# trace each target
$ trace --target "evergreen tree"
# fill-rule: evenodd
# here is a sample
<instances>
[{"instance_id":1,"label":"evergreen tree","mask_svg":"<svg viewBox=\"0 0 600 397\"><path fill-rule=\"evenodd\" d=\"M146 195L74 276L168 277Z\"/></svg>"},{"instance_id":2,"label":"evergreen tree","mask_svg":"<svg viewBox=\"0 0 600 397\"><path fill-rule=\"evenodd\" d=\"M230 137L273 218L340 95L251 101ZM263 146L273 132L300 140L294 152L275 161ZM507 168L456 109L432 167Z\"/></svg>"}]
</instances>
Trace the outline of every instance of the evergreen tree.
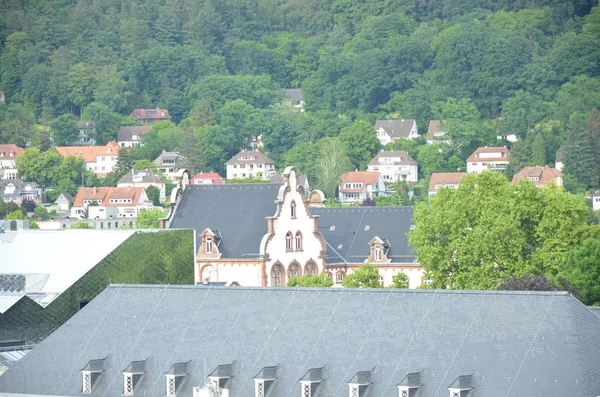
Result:
<instances>
[{"instance_id":1,"label":"evergreen tree","mask_svg":"<svg viewBox=\"0 0 600 397\"><path fill-rule=\"evenodd\" d=\"M600 187L600 166L598 162L599 156L597 148L597 143L594 139L594 131L596 135L599 131L595 131L592 124L581 113L576 113L571 116L567 133L568 138L565 147L565 162L564 169L565 173L573 176L588 189ZM593 115L598 115L596 111ZM593 119L592 114L589 119Z\"/></svg>"},{"instance_id":2,"label":"evergreen tree","mask_svg":"<svg viewBox=\"0 0 600 397\"><path fill-rule=\"evenodd\" d=\"M544 166L547 164L546 153L545 142L542 134L540 133L535 135L532 146L532 161L533 165L538 166Z\"/></svg>"}]
</instances>

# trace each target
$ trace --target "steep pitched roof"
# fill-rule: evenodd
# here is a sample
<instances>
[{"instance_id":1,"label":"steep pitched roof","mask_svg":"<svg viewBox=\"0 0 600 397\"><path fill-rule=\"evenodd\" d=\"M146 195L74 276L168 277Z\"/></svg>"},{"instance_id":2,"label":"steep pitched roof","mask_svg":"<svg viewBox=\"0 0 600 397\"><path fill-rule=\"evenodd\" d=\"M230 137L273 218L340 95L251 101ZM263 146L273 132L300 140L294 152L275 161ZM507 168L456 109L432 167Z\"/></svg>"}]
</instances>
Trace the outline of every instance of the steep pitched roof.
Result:
<instances>
[{"instance_id":1,"label":"steep pitched roof","mask_svg":"<svg viewBox=\"0 0 600 397\"><path fill-rule=\"evenodd\" d=\"M141 140L141 137L152 130L152 126L120 126L118 133L117 142L129 141L133 141L133 135L136 135L140 137L139 140Z\"/></svg>"},{"instance_id":2,"label":"steep pitched roof","mask_svg":"<svg viewBox=\"0 0 600 397\"><path fill-rule=\"evenodd\" d=\"M84 200L101 201L101 206L137 206L144 190L144 188L138 187L93 187L89 188L80 188L73 204L74 207L84 207ZM111 203L110 199L129 199L132 201L128 203L123 202L119 203Z\"/></svg>"},{"instance_id":3,"label":"steep pitched roof","mask_svg":"<svg viewBox=\"0 0 600 397\"><path fill-rule=\"evenodd\" d=\"M348 382L368 373L369 396L398 396L397 385L409 374L425 371L418 394L425 397L448 397L448 388L464 375L464 386L473 388L477 396L505 396L592 397L600 395L600 343L600 319L568 293L543 292L455 291L377 289L319 289L112 285L105 290L0 377L0 388L6 396L15 393L31 395L81 395L83 370L93 360L104 359L99 379L90 396L121 395L123 391L123 371L133 361L147 360L136 394L152 397L165 397L165 373L175 372L186 374L177 395L191 396L194 387L205 384L205 375L212 373L221 365L235 364L236 369L227 384L231 396L253 396L255 378L278 378L269 386L269 395L273 397L301 395L300 379L311 369L325 367L326 380L317 385L317 396L348 397Z\"/></svg>"},{"instance_id":4,"label":"steep pitched roof","mask_svg":"<svg viewBox=\"0 0 600 397\"><path fill-rule=\"evenodd\" d=\"M96 162L96 156L118 156L118 152L120 148L119 143L112 141L103 146L58 146L54 148L64 157L71 156L84 159L85 163Z\"/></svg>"},{"instance_id":5,"label":"steep pitched roof","mask_svg":"<svg viewBox=\"0 0 600 397\"><path fill-rule=\"evenodd\" d=\"M284 99L288 100L299 101L297 102L302 101L303 97L302 89L298 88L292 88L288 89L284 89Z\"/></svg>"},{"instance_id":6,"label":"steep pitched roof","mask_svg":"<svg viewBox=\"0 0 600 397\"><path fill-rule=\"evenodd\" d=\"M275 164L275 162L264 153L260 150L242 150L237 154L232 157L229 161L227 161L226 165L241 164Z\"/></svg>"},{"instance_id":7,"label":"steep pitched roof","mask_svg":"<svg viewBox=\"0 0 600 397\"><path fill-rule=\"evenodd\" d=\"M413 207L355 207L353 208L310 208L311 214L319 216L318 221L319 231L326 241L327 264L362 263L369 256L370 250L369 242L374 236L378 236L389 247L385 254L392 263L410 264L415 262L416 256L407 240L406 234L413 224Z\"/></svg>"},{"instance_id":8,"label":"steep pitched roof","mask_svg":"<svg viewBox=\"0 0 600 397\"><path fill-rule=\"evenodd\" d=\"M394 151L381 151L369 162L369 166L370 165L392 164L397 165L419 165L416 161L410 157L410 155L403 150L396 150ZM383 162L381 158L394 158L392 163Z\"/></svg>"},{"instance_id":9,"label":"steep pitched roof","mask_svg":"<svg viewBox=\"0 0 600 397\"><path fill-rule=\"evenodd\" d=\"M76 123L76 127L79 129L90 129L94 128L94 122L89 120L84 120L86 121L79 121Z\"/></svg>"},{"instance_id":10,"label":"steep pitched roof","mask_svg":"<svg viewBox=\"0 0 600 397\"><path fill-rule=\"evenodd\" d=\"M474 151L472 155L465 161L470 162L493 161L505 160L507 161L510 157L510 151L505 147L480 147ZM489 155L492 153L502 153L506 157L493 157Z\"/></svg>"},{"instance_id":11,"label":"steep pitched roof","mask_svg":"<svg viewBox=\"0 0 600 397\"><path fill-rule=\"evenodd\" d=\"M17 192L19 192L23 191L25 187L27 187L28 184L32 189L34 189L38 188L38 184L35 182L26 182L19 178L15 178L17 179L0 179L0 191L4 190L8 185L14 185L15 188Z\"/></svg>"},{"instance_id":12,"label":"steep pitched roof","mask_svg":"<svg viewBox=\"0 0 600 397\"><path fill-rule=\"evenodd\" d=\"M436 192L439 190L439 186L443 185L456 184L459 182L460 178L467 174L462 172L458 172L456 173L432 173L429 188L429 192Z\"/></svg>"},{"instance_id":13,"label":"steep pitched roof","mask_svg":"<svg viewBox=\"0 0 600 397\"><path fill-rule=\"evenodd\" d=\"M18 158L23 151L24 149L21 148L14 144L0 144L0 160L4 160L14 158Z\"/></svg>"},{"instance_id":14,"label":"steep pitched roof","mask_svg":"<svg viewBox=\"0 0 600 397\"><path fill-rule=\"evenodd\" d=\"M169 110L156 108L157 109L136 109L128 116L139 120L170 120L171 118L168 111Z\"/></svg>"},{"instance_id":15,"label":"steep pitched roof","mask_svg":"<svg viewBox=\"0 0 600 397\"><path fill-rule=\"evenodd\" d=\"M165 159L171 159L175 161L176 162L172 165L180 165L181 162L185 157L180 154L181 153L175 152L167 152L163 151L154 161L154 164L158 166L162 166Z\"/></svg>"},{"instance_id":16,"label":"steep pitched roof","mask_svg":"<svg viewBox=\"0 0 600 397\"><path fill-rule=\"evenodd\" d=\"M367 185L376 185L380 177L379 171L354 171L352 172L345 172L340 175L341 180L340 187L340 192L361 192L365 190ZM346 188L344 185L348 183L362 183L362 186L359 188Z\"/></svg>"},{"instance_id":17,"label":"steep pitched roof","mask_svg":"<svg viewBox=\"0 0 600 397\"><path fill-rule=\"evenodd\" d=\"M542 167L536 166L530 166L528 167L524 167L523 169L513 176L512 183L516 183L522 179L529 179L533 180L536 185L543 185L550 182L556 182L556 178L562 177L563 173L555 168L551 168L547 166Z\"/></svg>"},{"instance_id":18,"label":"steep pitched roof","mask_svg":"<svg viewBox=\"0 0 600 397\"><path fill-rule=\"evenodd\" d=\"M214 172L200 172L195 175L192 179L193 181L200 180L210 180L212 184L224 184L223 179L218 173ZM196 182L192 182L190 183L194 183Z\"/></svg>"},{"instance_id":19,"label":"steep pitched roof","mask_svg":"<svg viewBox=\"0 0 600 397\"><path fill-rule=\"evenodd\" d=\"M398 138L408 138L410 134L412 128L415 123L415 119L403 119L399 120L377 120L375 124L375 130L379 130L381 127L391 137L395 139Z\"/></svg>"},{"instance_id":20,"label":"steep pitched roof","mask_svg":"<svg viewBox=\"0 0 600 397\"><path fill-rule=\"evenodd\" d=\"M126 174L118 181L118 184L143 183L148 183L165 184L165 182L160 176L156 174L151 170L132 170Z\"/></svg>"},{"instance_id":21,"label":"steep pitched roof","mask_svg":"<svg viewBox=\"0 0 600 397\"><path fill-rule=\"evenodd\" d=\"M434 140L441 135L442 135L446 132L443 130L444 122L443 120L430 120L426 136L426 140L428 141L432 141Z\"/></svg>"}]
</instances>

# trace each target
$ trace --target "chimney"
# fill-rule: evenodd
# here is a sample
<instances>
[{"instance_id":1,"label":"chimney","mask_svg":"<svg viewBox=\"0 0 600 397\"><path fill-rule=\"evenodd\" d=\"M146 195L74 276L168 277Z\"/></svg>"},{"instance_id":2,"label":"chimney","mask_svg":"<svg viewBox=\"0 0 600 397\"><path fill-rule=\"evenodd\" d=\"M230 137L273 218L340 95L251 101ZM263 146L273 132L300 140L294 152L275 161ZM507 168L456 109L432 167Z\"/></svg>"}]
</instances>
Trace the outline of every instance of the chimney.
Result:
<instances>
[{"instance_id":1,"label":"chimney","mask_svg":"<svg viewBox=\"0 0 600 397\"><path fill-rule=\"evenodd\" d=\"M97 188L95 185L93 188L93 194L96 195L97 193Z\"/></svg>"}]
</instances>

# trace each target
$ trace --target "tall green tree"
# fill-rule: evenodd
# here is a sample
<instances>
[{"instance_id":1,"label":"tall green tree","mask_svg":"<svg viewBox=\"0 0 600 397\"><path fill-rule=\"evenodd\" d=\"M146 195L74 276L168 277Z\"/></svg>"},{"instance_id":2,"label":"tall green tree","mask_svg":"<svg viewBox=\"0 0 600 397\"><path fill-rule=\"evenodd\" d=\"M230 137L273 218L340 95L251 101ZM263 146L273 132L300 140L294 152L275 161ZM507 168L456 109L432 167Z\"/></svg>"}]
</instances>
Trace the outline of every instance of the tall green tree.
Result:
<instances>
[{"instance_id":1,"label":"tall green tree","mask_svg":"<svg viewBox=\"0 0 600 397\"><path fill-rule=\"evenodd\" d=\"M51 126L52 135L54 142L55 146L62 146L74 144L77 140L77 136L78 132L76 126L76 118L71 114L65 114L58 117L52 121Z\"/></svg>"},{"instance_id":2,"label":"tall green tree","mask_svg":"<svg viewBox=\"0 0 600 397\"><path fill-rule=\"evenodd\" d=\"M539 166L543 166L547 165L546 152L546 147L543 135L539 133L535 135L532 146L532 161L533 165Z\"/></svg>"},{"instance_id":3,"label":"tall green tree","mask_svg":"<svg viewBox=\"0 0 600 397\"><path fill-rule=\"evenodd\" d=\"M352 166L344 146L338 139L332 138L324 138L320 143L320 155L316 162L316 170L317 176L316 187L322 191L329 198L335 198L337 190L341 181L341 173L352 170Z\"/></svg>"},{"instance_id":4,"label":"tall green tree","mask_svg":"<svg viewBox=\"0 0 600 397\"><path fill-rule=\"evenodd\" d=\"M565 158L564 173L571 175L588 188L597 188L600 184L600 150L598 140L600 137L600 111L594 110L587 117L583 114L575 113L570 117L564 154Z\"/></svg>"},{"instance_id":5,"label":"tall green tree","mask_svg":"<svg viewBox=\"0 0 600 397\"><path fill-rule=\"evenodd\" d=\"M83 63L78 63L70 68L65 85L67 92L67 98L75 105L79 108L79 115L83 114L83 107L92 102L94 87L95 89L95 84L91 67Z\"/></svg>"},{"instance_id":6,"label":"tall green tree","mask_svg":"<svg viewBox=\"0 0 600 397\"><path fill-rule=\"evenodd\" d=\"M353 167L360 170L365 170L368 164L379 151L382 147L380 141L378 140L372 124L363 120L358 120L350 126L343 128L338 137L340 141L344 144Z\"/></svg>"},{"instance_id":7,"label":"tall green tree","mask_svg":"<svg viewBox=\"0 0 600 397\"><path fill-rule=\"evenodd\" d=\"M347 276L345 278L342 285L347 288L382 288L383 286L380 282L380 278L377 266L368 263L364 263L357 269Z\"/></svg>"}]
</instances>

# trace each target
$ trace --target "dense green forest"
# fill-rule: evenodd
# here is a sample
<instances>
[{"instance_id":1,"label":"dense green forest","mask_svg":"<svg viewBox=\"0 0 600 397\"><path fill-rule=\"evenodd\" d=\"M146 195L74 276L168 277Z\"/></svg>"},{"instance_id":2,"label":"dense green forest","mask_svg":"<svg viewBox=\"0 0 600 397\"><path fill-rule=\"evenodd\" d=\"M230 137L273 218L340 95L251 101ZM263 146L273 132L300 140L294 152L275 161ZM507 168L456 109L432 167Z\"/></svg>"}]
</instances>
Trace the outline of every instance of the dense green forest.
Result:
<instances>
[{"instance_id":1,"label":"dense green forest","mask_svg":"<svg viewBox=\"0 0 600 397\"><path fill-rule=\"evenodd\" d=\"M574 192L600 187L600 117L591 110L600 107L600 10L594 0L127 0L1 0L0 5L0 89L6 93L6 104L0 104L0 142L36 146L44 152L51 144L49 133L76 118L94 121L100 143L115 138L119 125L133 123L126 117L134 108L157 107L168 109L176 124L161 124L145 137L145 146L132 152L133 160L152 159L162 150L183 151L192 170L223 170L224 162L257 135L262 135L265 150L280 166L294 164L324 187L327 181L319 180L319 160L339 141L348 157L345 168L361 168L380 147L369 134L368 125L381 118L414 118L423 134L430 119L445 119L453 136L453 144L440 150L420 141L396 143L419 161L421 176L426 180L433 171L459 170L475 146L497 144L496 133L515 132L521 140L511 148L514 154L508 177L525 164L553 164L557 149L566 142L566 186ZM284 88L303 88L306 112L301 113L281 104Z\"/></svg>"}]
</instances>

